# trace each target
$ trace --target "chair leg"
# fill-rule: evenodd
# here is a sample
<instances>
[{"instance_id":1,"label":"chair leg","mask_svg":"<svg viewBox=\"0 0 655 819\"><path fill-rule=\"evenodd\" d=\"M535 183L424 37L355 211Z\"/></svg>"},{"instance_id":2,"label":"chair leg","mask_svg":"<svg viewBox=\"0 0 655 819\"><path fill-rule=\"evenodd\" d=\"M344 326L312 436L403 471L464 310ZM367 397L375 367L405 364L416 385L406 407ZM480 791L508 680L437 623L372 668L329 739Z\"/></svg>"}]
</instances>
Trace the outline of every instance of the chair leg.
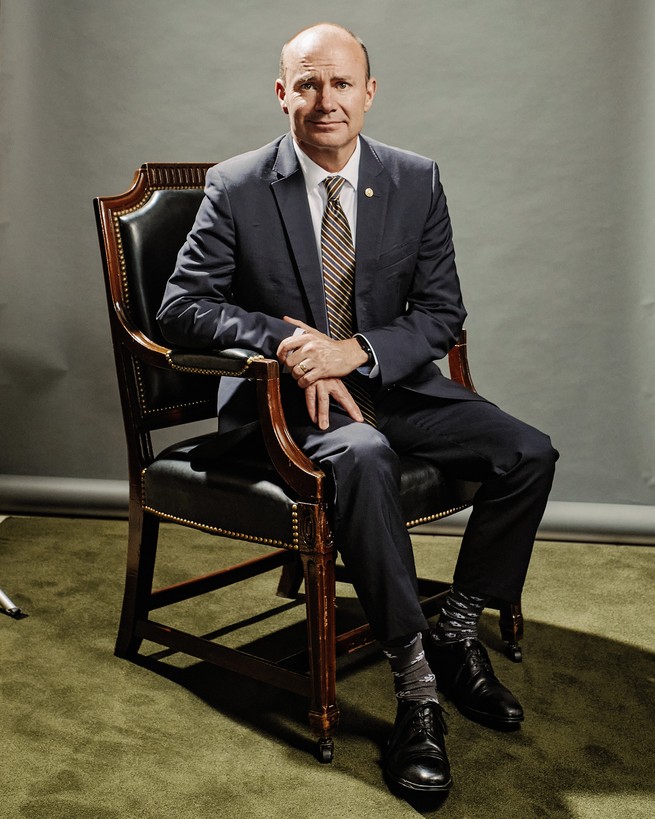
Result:
<instances>
[{"instance_id":1,"label":"chair leg","mask_svg":"<svg viewBox=\"0 0 655 819\"><path fill-rule=\"evenodd\" d=\"M521 600L513 603L503 603L499 605L500 617L499 623L501 635L506 644L506 654L512 661L517 663L522 661L522 650L519 643L523 636L523 619L521 605Z\"/></svg>"},{"instance_id":2,"label":"chair leg","mask_svg":"<svg viewBox=\"0 0 655 819\"><path fill-rule=\"evenodd\" d=\"M314 733L319 736L317 754L321 762L328 763L332 761L334 748L332 733L339 720L339 712L336 702L336 653L334 556L331 551L327 553L313 552L301 554L304 571L310 674L310 702L309 721Z\"/></svg>"},{"instance_id":3,"label":"chair leg","mask_svg":"<svg viewBox=\"0 0 655 819\"><path fill-rule=\"evenodd\" d=\"M284 566L281 573L276 594L280 597L291 599L295 599L297 597L299 590L304 578L304 573L302 559L298 558Z\"/></svg>"},{"instance_id":4,"label":"chair leg","mask_svg":"<svg viewBox=\"0 0 655 819\"><path fill-rule=\"evenodd\" d=\"M129 524L128 549L125 589L120 624L114 654L122 658L131 658L137 654L143 640L135 634L137 620L147 618L149 611L149 599L151 595L159 526L159 520L150 514L144 513L140 506L131 505Z\"/></svg>"}]
</instances>

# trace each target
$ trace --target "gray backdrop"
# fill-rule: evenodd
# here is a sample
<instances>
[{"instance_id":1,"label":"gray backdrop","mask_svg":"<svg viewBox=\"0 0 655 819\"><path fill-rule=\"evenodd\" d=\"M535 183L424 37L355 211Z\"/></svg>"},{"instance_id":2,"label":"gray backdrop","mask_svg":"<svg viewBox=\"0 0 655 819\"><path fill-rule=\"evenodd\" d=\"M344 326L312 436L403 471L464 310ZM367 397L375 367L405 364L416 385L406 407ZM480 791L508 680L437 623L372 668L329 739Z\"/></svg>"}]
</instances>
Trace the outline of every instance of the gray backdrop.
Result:
<instances>
[{"instance_id":1,"label":"gray backdrop","mask_svg":"<svg viewBox=\"0 0 655 819\"><path fill-rule=\"evenodd\" d=\"M92 205L94 195L120 193L129 187L134 169L144 161L218 160L269 141L288 127L273 95L280 44L300 27L327 18L354 28L368 43L379 91L365 129L371 136L436 158L449 200L469 321L471 366L479 391L518 416L550 432L562 453L554 500L655 504L654 280L655 2L628 0L407 0L332 0L327 13L323 2L179 0L3 0L0 6L0 152L1 169L0 252L1 474L122 479L127 472Z\"/></svg>"}]
</instances>

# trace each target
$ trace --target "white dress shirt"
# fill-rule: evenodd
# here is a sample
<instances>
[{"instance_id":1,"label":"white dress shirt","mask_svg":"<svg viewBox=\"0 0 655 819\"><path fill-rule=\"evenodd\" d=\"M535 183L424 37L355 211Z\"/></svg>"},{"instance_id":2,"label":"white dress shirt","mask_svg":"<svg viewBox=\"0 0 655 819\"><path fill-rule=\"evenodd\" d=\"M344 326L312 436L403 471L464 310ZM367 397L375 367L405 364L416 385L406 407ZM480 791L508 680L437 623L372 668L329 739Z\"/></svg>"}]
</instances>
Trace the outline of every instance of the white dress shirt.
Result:
<instances>
[{"instance_id":1,"label":"white dress shirt","mask_svg":"<svg viewBox=\"0 0 655 819\"><path fill-rule=\"evenodd\" d=\"M321 244L321 231L323 215L327 204L327 192L323 183L327 177L338 175L346 180L342 188L339 199L350 227L354 247L356 247L357 199L357 190L361 145L358 138L356 147L351 157L344 167L337 173L330 173L310 159L300 148L294 140L293 145L303 173L319 259L322 259ZM359 372L370 377L375 377L380 370L373 350L374 366L364 365L359 368ZM302 332L299 327L296 332Z\"/></svg>"},{"instance_id":2,"label":"white dress shirt","mask_svg":"<svg viewBox=\"0 0 655 819\"><path fill-rule=\"evenodd\" d=\"M357 189L361 148L359 139L355 150L348 162L338 174L328 172L310 159L299 147L294 140L293 144L303 173L319 257L321 259L321 228L323 215L327 204L327 193L323 182L326 178L338 175L346 180L340 194L340 203L350 226L354 246L356 246Z\"/></svg>"}]
</instances>

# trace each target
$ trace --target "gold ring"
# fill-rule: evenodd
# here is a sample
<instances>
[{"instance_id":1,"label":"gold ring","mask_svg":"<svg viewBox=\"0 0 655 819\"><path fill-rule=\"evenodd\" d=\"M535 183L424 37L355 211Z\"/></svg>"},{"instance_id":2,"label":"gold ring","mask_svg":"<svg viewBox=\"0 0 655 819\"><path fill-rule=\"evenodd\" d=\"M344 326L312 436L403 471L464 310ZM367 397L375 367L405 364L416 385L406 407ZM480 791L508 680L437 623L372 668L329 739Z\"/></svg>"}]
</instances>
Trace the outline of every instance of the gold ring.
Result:
<instances>
[{"instance_id":1,"label":"gold ring","mask_svg":"<svg viewBox=\"0 0 655 819\"><path fill-rule=\"evenodd\" d=\"M305 362L300 362L298 366L299 366L301 370L305 373L307 372L307 369L304 363Z\"/></svg>"}]
</instances>

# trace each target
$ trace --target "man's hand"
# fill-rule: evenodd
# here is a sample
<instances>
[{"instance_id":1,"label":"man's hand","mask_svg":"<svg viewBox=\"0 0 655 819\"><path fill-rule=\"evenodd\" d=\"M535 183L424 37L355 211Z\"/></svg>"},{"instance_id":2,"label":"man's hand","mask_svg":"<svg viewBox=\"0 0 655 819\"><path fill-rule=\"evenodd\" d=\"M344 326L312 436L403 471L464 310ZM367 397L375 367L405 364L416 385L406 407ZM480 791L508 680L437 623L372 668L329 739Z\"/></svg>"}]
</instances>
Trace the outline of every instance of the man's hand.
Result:
<instances>
[{"instance_id":1,"label":"man's hand","mask_svg":"<svg viewBox=\"0 0 655 819\"><path fill-rule=\"evenodd\" d=\"M306 389L323 379L337 379L349 374L367 361L367 356L360 346L356 339L336 340L307 325L301 321L285 316L284 320L302 329L303 333L290 336L282 341L277 350L277 359L287 366L291 374L301 388Z\"/></svg>"},{"instance_id":2,"label":"man's hand","mask_svg":"<svg viewBox=\"0 0 655 819\"><path fill-rule=\"evenodd\" d=\"M339 403L352 419L358 422L363 422L364 418L359 407L342 381L338 378L328 378L319 380L305 389L305 397L308 413L313 423L317 424L320 429L324 430L329 428L329 410L330 398L334 398Z\"/></svg>"},{"instance_id":3,"label":"man's hand","mask_svg":"<svg viewBox=\"0 0 655 819\"><path fill-rule=\"evenodd\" d=\"M365 421L360 409L341 379L362 365L368 358L355 339L337 341L298 320L285 316L284 320L304 331L284 339L279 346L277 352L277 359L287 367L299 386L304 389L307 409L311 420L321 429L329 429L329 400L334 399L348 414L354 421L361 422Z\"/></svg>"}]
</instances>

